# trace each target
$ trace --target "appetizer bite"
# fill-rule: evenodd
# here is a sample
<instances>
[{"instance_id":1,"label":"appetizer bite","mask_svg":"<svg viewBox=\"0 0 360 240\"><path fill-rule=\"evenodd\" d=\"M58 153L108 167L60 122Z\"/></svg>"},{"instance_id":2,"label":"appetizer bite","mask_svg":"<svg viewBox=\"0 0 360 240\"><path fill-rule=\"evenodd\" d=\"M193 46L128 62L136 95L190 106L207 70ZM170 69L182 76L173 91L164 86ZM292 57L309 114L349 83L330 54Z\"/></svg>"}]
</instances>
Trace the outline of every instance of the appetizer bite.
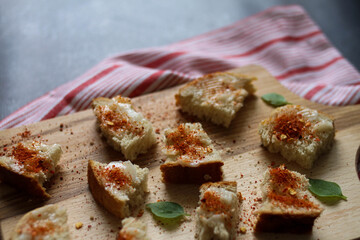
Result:
<instances>
[{"instance_id":1,"label":"appetizer bite","mask_svg":"<svg viewBox=\"0 0 360 240\"><path fill-rule=\"evenodd\" d=\"M151 124L141 113L135 111L131 104L131 99L124 97L118 96L111 99L107 98L95 98L92 103L93 110L97 118L98 125L103 135L107 140L108 143L116 150L122 152L126 159L133 161L139 154L147 152L150 147L156 143L156 138L155 133Z\"/></svg>"},{"instance_id":2,"label":"appetizer bite","mask_svg":"<svg viewBox=\"0 0 360 240\"><path fill-rule=\"evenodd\" d=\"M112 162L108 164L104 164L90 160L88 161L88 180L89 188L95 200L111 213L120 218L124 218L130 216L134 210L142 204L143 204L145 195L148 191L147 183L149 170L146 168L141 168L129 161L123 162Z\"/></svg>"},{"instance_id":3,"label":"appetizer bite","mask_svg":"<svg viewBox=\"0 0 360 240\"><path fill-rule=\"evenodd\" d=\"M50 196L42 185L49 181L54 174L62 152L60 145L56 144L52 145L46 145L35 141L29 144L19 143L15 146L4 156L0 158L0 180L21 190L25 191L32 196L42 198L49 198Z\"/></svg>"},{"instance_id":4,"label":"appetizer bite","mask_svg":"<svg viewBox=\"0 0 360 240\"><path fill-rule=\"evenodd\" d=\"M130 218L123 219L122 222L122 228L119 232L117 239L118 240L147 240L151 239L147 236L147 227L146 223L143 222L138 219L132 218L134 217L128 217Z\"/></svg>"},{"instance_id":5,"label":"appetizer bite","mask_svg":"<svg viewBox=\"0 0 360 240\"><path fill-rule=\"evenodd\" d=\"M222 180L222 168L223 162L218 151L214 147L211 142L211 140L203 129L201 123L187 123L185 124L180 124L177 128L165 130L165 147L164 152L167 157L166 162L160 166L161 171L162 173L163 181L167 183L202 183L212 181L214 182Z\"/></svg>"},{"instance_id":6,"label":"appetizer bite","mask_svg":"<svg viewBox=\"0 0 360 240\"><path fill-rule=\"evenodd\" d=\"M241 194L237 192L237 182L232 182L222 181L224 182L210 183L205 183L200 188L200 197L199 206L196 210L196 222L197 230L196 237L201 240L209 240L213 239L226 240L235 239L236 235L236 230L239 218L239 212L238 207L239 203L239 199L241 199Z\"/></svg>"},{"instance_id":7,"label":"appetizer bite","mask_svg":"<svg viewBox=\"0 0 360 240\"><path fill-rule=\"evenodd\" d=\"M49 240L55 239L60 240L69 240L70 236L68 227L67 222L67 217L66 210L53 204L38 208L29 212L22 217L17 224L11 236L10 240L44 239Z\"/></svg>"},{"instance_id":8,"label":"appetizer bite","mask_svg":"<svg viewBox=\"0 0 360 240\"><path fill-rule=\"evenodd\" d=\"M284 232L303 233L311 231L315 220L319 216L323 210L321 207L310 200L311 197L308 191L309 183L307 178L299 173L286 169L283 165L277 168L270 168L266 171L261 185L263 202L260 208L257 212L258 216L258 220L255 227L255 231L260 232Z\"/></svg>"},{"instance_id":9,"label":"appetizer bite","mask_svg":"<svg viewBox=\"0 0 360 240\"><path fill-rule=\"evenodd\" d=\"M308 169L312 167L314 161L322 154L330 150L332 145L335 134L335 129L333 120L324 114L314 110L298 105L287 105L276 109L271 113L270 117L264 120L260 123L258 132L259 132L262 144L265 147L272 153L280 153L283 157L289 161L294 161L304 168Z\"/></svg>"},{"instance_id":10,"label":"appetizer bite","mask_svg":"<svg viewBox=\"0 0 360 240\"><path fill-rule=\"evenodd\" d=\"M252 83L256 78L243 75L242 74L225 72L219 72L206 75L195 80L187 84L179 90L179 93L175 95L176 105L180 106L182 111L195 116L201 119L204 119L218 125L222 125L228 127L241 107L243 107L244 99L250 94L254 93L255 89Z\"/></svg>"}]
</instances>

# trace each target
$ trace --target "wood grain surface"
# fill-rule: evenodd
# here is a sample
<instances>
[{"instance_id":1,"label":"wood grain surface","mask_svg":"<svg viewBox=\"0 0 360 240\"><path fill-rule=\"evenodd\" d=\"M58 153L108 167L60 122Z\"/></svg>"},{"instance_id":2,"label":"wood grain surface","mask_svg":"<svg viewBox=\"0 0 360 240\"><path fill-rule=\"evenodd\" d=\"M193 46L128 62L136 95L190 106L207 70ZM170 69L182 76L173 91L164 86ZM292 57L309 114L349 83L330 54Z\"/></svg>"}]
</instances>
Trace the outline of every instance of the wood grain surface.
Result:
<instances>
[{"instance_id":1,"label":"wood grain surface","mask_svg":"<svg viewBox=\"0 0 360 240\"><path fill-rule=\"evenodd\" d=\"M246 234L238 234L237 239L331 239L350 239L360 237L360 183L355 170L355 155L360 142L360 106L332 107L310 102L295 95L285 88L264 69L254 64L233 70L258 77L255 84L258 89L254 96L247 98L244 107L240 110L228 129L205 122L202 122L204 128L215 143L216 148L222 151L222 156L225 163L223 168L225 180L233 180L238 182L238 189L244 197L241 207L241 222L238 226L247 228ZM50 144L57 143L61 144L63 151L59 171L47 188L52 196L47 202L31 199L24 193L10 187L4 183L0 184L0 213L2 236L7 240L15 224L23 214L37 207L52 203L56 203L67 208L70 231L73 239L114 239L122 222L94 202L88 188L86 172L88 159L106 163L118 160L125 160L121 153L112 150L100 136L95 127L96 120L91 110L86 111L0 132L0 150L5 146L9 147L20 141L29 141L39 137ZM289 169L298 171L310 177L323 179L336 182L341 186L344 195L348 197L348 201L340 201L335 204L323 204L325 210L316 221L312 233L303 235L277 234L253 234L253 226L255 219L254 213L259 205L254 199L259 197L259 186L264 170L271 165L277 166L285 162ZM335 119L336 133L335 142L331 151L318 159L311 170L305 170L294 164L289 164L279 155L270 153L261 147L257 128L260 121L268 116L273 109L262 102L260 96L271 91L284 95L291 103L304 105L327 113ZM195 209L198 203L199 185L175 185L162 183L159 166L165 158L161 151L162 145L162 135L165 128L177 126L180 122L196 122L196 119L181 113L175 105L174 96L178 88L174 88L132 99L133 103L153 124L154 128L159 130L158 143L147 154L141 155L136 161L137 165L150 168L149 183L150 192L145 202L154 202L158 200L174 201L180 203L190 215L183 222L163 224L155 220L146 209L141 219L148 223L148 232L152 239L193 239L195 232ZM31 131L31 137L24 139L17 135L27 129ZM77 222L81 222L85 225L79 230L74 229ZM62 132L59 125L63 125Z\"/></svg>"}]
</instances>

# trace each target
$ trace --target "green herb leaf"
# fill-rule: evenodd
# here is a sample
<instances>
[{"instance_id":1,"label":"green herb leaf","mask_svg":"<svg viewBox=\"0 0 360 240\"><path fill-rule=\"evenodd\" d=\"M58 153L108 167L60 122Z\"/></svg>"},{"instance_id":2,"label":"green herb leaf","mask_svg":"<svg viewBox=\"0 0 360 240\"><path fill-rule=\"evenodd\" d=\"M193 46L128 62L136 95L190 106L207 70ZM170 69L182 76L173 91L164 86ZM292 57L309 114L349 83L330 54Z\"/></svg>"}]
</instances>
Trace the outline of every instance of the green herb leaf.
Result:
<instances>
[{"instance_id":1,"label":"green herb leaf","mask_svg":"<svg viewBox=\"0 0 360 240\"><path fill-rule=\"evenodd\" d=\"M331 182L319 179L309 179L310 186L309 188L310 192L314 194L316 197L325 198L331 198L342 199L347 200L347 197L343 195L340 187L337 183L333 182Z\"/></svg>"},{"instance_id":2,"label":"green herb leaf","mask_svg":"<svg viewBox=\"0 0 360 240\"><path fill-rule=\"evenodd\" d=\"M151 210L152 213L156 216L161 218L170 219L178 218L179 217L185 215L185 213L183 207L177 203L173 202L169 202L161 201L159 202L146 204L146 207Z\"/></svg>"},{"instance_id":3,"label":"green herb leaf","mask_svg":"<svg viewBox=\"0 0 360 240\"><path fill-rule=\"evenodd\" d=\"M284 105L289 104L285 98L281 95L276 93L270 93L263 95L261 98L264 102L274 107L279 107Z\"/></svg>"}]
</instances>

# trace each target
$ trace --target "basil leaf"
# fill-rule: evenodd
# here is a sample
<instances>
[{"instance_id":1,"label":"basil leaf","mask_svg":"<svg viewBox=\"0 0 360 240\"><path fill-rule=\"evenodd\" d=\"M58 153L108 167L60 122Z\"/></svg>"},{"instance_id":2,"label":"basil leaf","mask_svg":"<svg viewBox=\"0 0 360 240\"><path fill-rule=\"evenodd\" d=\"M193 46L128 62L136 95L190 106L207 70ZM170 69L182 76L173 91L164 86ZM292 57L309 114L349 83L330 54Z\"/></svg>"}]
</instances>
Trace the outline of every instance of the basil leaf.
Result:
<instances>
[{"instance_id":1,"label":"basil leaf","mask_svg":"<svg viewBox=\"0 0 360 240\"><path fill-rule=\"evenodd\" d=\"M173 202L159 201L161 202L158 202L146 204L146 207L151 210L152 213L156 216L161 218L170 219L178 218L179 217L185 215L185 213L183 207L177 203Z\"/></svg>"},{"instance_id":2,"label":"basil leaf","mask_svg":"<svg viewBox=\"0 0 360 240\"><path fill-rule=\"evenodd\" d=\"M285 98L281 95L276 93L270 93L263 95L261 98L264 102L274 107L279 107L284 105L289 104Z\"/></svg>"},{"instance_id":3,"label":"basil leaf","mask_svg":"<svg viewBox=\"0 0 360 240\"><path fill-rule=\"evenodd\" d=\"M309 179L310 186L309 188L310 192L314 194L316 196L322 198L333 198L347 200L347 197L343 195L340 187L337 183L333 182L331 182L319 179Z\"/></svg>"}]
</instances>

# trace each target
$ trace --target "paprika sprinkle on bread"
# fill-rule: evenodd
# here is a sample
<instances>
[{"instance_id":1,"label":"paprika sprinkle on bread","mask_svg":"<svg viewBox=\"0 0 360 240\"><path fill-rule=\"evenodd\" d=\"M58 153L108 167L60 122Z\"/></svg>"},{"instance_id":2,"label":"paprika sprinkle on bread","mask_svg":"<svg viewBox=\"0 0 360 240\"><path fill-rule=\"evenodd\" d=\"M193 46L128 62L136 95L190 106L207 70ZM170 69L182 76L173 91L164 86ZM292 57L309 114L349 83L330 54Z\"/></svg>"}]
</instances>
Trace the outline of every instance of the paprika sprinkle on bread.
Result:
<instances>
[{"instance_id":1,"label":"paprika sprinkle on bread","mask_svg":"<svg viewBox=\"0 0 360 240\"><path fill-rule=\"evenodd\" d=\"M259 132L262 144L272 153L280 153L283 157L289 161L294 161L300 165L301 167L309 169L313 166L313 162L322 154L330 150L332 145L335 134L335 129L333 120L329 117L322 113L312 109L297 105L287 105L276 109L271 113L270 117L262 121L259 126Z\"/></svg>"},{"instance_id":2,"label":"paprika sprinkle on bread","mask_svg":"<svg viewBox=\"0 0 360 240\"><path fill-rule=\"evenodd\" d=\"M131 104L131 99L124 97L118 96L111 99L107 98L95 98L92 103L93 110L97 118L97 122L100 129L107 141L114 149L122 152L126 159L128 159L132 161L136 159L139 154L147 152L150 147L156 143L156 138L155 133L151 124L141 113L135 111Z\"/></svg>"},{"instance_id":3,"label":"paprika sprinkle on bread","mask_svg":"<svg viewBox=\"0 0 360 240\"><path fill-rule=\"evenodd\" d=\"M70 236L68 227L67 222L67 217L66 210L56 205L51 204L43 207L38 208L26 214L20 219L15 228L10 239L11 240L30 240L34 239L39 240L69 240Z\"/></svg>"},{"instance_id":4,"label":"paprika sprinkle on bread","mask_svg":"<svg viewBox=\"0 0 360 240\"><path fill-rule=\"evenodd\" d=\"M112 162L108 164L104 164L90 160L88 161L88 182L90 190L95 200L106 209L117 217L124 218L130 216L134 210L142 204L143 204L145 196L148 191L147 184L148 174L149 170L146 168L141 168L129 161L123 162Z\"/></svg>"},{"instance_id":5,"label":"paprika sprinkle on bread","mask_svg":"<svg viewBox=\"0 0 360 240\"><path fill-rule=\"evenodd\" d=\"M243 108L244 100L249 94L255 93L255 89L252 83L256 78L243 75L242 74L225 72L219 72L206 75L195 80L187 84L179 90L178 94L175 95L176 105L180 106L182 111L198 117L198 118L210 121L218 125L222 125L228 127L241 107Z\"/></svg>"},{"instance_id":6,"label":"paprika sprinkle on bread","mask_svg":"<svg viewBox=\"0 0 360 240\"><path fill-rule=\"evenodd\" d=\"M200 123L188 123L184 124L180 124L177 128L165 130L165 147L164 152L167 157L166 162L160 166L164 182L171 183L202 183L212 181L218 181L222 180L222 168L223 162L218 151L213 147L211 140L203 129Z\"/></svg>"},{"instance_id":7,"label":"paprika sprinkle on bread","mask_svg":"<svg viewBox=\"0 0 360 240\"><path fill-rule=\"evenodd\" d=\"M203 184L200 188L200 197L199 206L196 210L196 224L197 230L196 237L201 240L209 240L213 239L226 240L234 239L236 235L236 230L239 218L239 211L238 207L241 194L237 192L237 182L232 182L222 181L224 182L208 183Z\"/></svg>"},{"instance_id":8,"label":"paprika sprinkle on bread","mask_svg":"<svg viewBox=\"0 0 360 240\"><path fill-rule=\"evenodd\" d=\"M54 174L62 152L60 145L56 144L52 145L46 145L42 143L33 141L35 142L28 144L19 143L15 146L4 156L0 158L0 180L26 192L36 197L43 198L49 198L50 196L46 191L46 190L43 186L44 183L49 181Z\"/></svg>"},{"instance_id":9,"label":"paprika sprinkle on bread","mask_svg":"<svg viewBox=\"0 0 360 240\"><path fill-rule=\"evenodd\" d=\"M262 188L263 202L260 208L257 212L258 216L258 220L255 227L255 231L276 232L288 232L301 233L311 231L315 220L319 216L323 210L321 207L313 202L310 192L308 191L309 183L307 178L299 173L286 169L283 165L277 168L269 168L265 173L261 188Z\"/></svg>"}]
</instances>

